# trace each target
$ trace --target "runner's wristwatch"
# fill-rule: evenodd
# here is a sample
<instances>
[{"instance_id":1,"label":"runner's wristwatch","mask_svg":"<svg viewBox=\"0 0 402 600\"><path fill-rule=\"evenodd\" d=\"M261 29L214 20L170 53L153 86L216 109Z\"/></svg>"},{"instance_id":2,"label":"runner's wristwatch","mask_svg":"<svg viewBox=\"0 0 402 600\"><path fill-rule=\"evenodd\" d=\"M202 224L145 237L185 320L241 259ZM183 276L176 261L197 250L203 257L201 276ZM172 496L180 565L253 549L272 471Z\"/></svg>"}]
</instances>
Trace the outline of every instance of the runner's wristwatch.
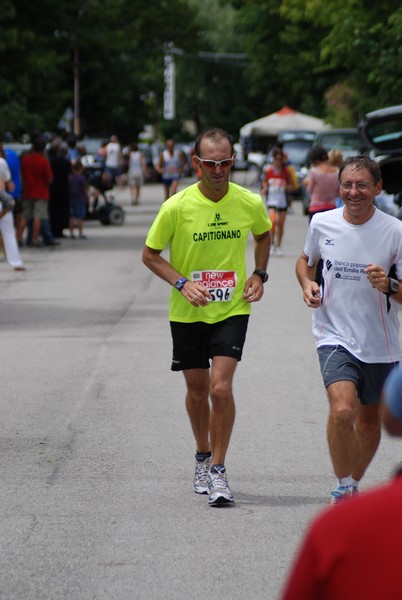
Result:
<instances>
[{"instance_id":1,"label":"runner's wristwatch","mask_svg":"<svg viewBox=\"0 0 402 600\"><path fill-rule=\"evenodd\" d=\"M389 286L387 294L390 295L392 295L398 293L399 291L400 286L399 281L390 277L388 279L389 282Z\"/></svg>"},{"instance_id":2,"label":"runner's wristwatch","mask_svg":"<svg viewBox=\"0 0 402 600\"><path fill-rule=\"evenodd\" d=\"M178 279L174 285L175 288L180 292L185 284L188 280L188 279L184 277L179 279Z\"/></svg>"},{"instance_id":3,"label":"runner's wristwatch","mask_svg":"<svg viewBox=\"0 0 402 600\"><path fill-rule=\"evenodd\" d=\"M259 275L263 283L266 283L268 280L269 276L267 272L261 269L255 269L253 272L253 274Z\"/></svg>"}]
</instances>

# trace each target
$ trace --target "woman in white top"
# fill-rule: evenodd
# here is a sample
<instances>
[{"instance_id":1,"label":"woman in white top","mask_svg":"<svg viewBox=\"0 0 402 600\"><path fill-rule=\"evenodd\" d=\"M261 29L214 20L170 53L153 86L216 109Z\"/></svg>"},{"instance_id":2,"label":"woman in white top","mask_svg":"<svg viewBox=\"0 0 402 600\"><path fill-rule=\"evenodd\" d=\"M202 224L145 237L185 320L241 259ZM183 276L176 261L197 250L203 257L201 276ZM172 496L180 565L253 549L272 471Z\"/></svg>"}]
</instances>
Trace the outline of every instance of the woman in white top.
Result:
<instances>
[{"instance_id":1,"label":"woman in white top","mask_svg":"<svg viewBox=\"0 0 402 600\"><path fill-rule=\"evenodd\" d=\"M148 172L143 153L138 148L137 142L132 142L129 147L128 162L128 183L130 191L132 205L137 205L139 202L140 191L144 181L144 175L147 176Z\"/></svg>"},{"instance_id":2,"label":"woman in white top","mask_svg":"<svg viewBox=\"0 0 402 600\"><path fill-rule=\"evenodd\" d=\"M118 138L116 135L112 135L109 142L105 148L105 163L104 182L108 185L112 187L115 183L119 183L119 179L121 174L122 157L121 146Z\"/></svg>"}]
</instances>

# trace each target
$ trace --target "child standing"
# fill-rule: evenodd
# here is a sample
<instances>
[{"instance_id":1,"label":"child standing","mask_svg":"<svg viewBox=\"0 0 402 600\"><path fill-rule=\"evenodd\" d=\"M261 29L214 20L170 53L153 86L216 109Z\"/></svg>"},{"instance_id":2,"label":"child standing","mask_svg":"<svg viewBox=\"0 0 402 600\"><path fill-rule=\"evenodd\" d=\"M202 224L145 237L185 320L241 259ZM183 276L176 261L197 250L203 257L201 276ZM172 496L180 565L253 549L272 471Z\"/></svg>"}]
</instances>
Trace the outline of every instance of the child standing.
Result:
<instances>
[{"instance_id":1,"label":"child standing","mask_svg":"<svg viewBox=\"0 0 402 600\"><path fill-rule=\"evenodd\" d=\"M88 203L88 194L87 196L88 184L83 174L84 168L80 159L76 159L72 165L72 173L69 180L70 198L70 217L69 221L70 239L75 239L74 230L74 225L77 226L79 239L87 239L83 232L83 222L86 212L86 206Z\"/></svg>"}]
</instances>

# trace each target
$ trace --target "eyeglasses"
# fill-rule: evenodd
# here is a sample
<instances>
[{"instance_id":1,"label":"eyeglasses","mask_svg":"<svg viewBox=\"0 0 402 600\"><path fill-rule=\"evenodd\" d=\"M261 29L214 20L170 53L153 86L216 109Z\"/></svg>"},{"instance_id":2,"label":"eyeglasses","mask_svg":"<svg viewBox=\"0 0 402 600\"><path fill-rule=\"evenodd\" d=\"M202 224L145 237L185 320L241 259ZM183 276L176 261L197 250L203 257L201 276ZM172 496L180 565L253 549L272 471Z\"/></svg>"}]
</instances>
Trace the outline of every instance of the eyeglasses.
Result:
<instances>
[{"instance_id":1,"label":"eyeglasses","mask_svg":"<svg viewBox=\"0 0 402 600\"><path fill-rule=\"evenodd\" d=\"M220 160L222 161L217 161L206 159L202 159L196 155L194 156L199 160L201 164L207 168L207 169L212 170L218 167L219 166L223 168L225 168L229 167L233 165L234 158L234 154L231 158Z\"/></svg>"},{"instance_id":2,"label":"eyeglasses","mask_svg":"<svg viewBox=\"0 0 402 600\"><path fill-rule=\"evenodd\" d=\"M339 188L344 191L350 191L355 185L356 190L360 192L364 192L368 191L371 187L371 183L362 182L358 182L354 183L350 182L341 182Z\"/></svg>"}]
</instances>

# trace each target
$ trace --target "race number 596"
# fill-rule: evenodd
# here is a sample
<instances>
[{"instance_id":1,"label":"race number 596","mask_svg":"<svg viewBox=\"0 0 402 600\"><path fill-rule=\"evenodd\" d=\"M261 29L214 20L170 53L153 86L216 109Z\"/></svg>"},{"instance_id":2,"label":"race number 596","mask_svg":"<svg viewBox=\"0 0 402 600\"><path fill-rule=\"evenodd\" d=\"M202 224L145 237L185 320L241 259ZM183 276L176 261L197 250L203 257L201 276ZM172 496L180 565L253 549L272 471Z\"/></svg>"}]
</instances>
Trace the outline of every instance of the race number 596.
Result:
<instances>
[{"instance_id":1,"label":"race number 596","mask_svg":"<svg viewBox=\"0 0 402 600\"><path fill-rule=\"evenodd\" d=\"M212 297L212 301L229 301L231 298L231 288L228 288L224 289L221 288L217 289L209 289L209 291Z\"/></svg>"},{"instance_id":2,"label":"race number 596","mask_svg":"<svg viewBox=\"0 0 402 600\"><path fill-rule=\"evenodd\" d=\"M191 280L200 283L205 288L206 288L211 295L211 302L227 302L231 300L236 289L237 277L236 271L195 271L191 273Z\"/></svg>"}]
</instances>

